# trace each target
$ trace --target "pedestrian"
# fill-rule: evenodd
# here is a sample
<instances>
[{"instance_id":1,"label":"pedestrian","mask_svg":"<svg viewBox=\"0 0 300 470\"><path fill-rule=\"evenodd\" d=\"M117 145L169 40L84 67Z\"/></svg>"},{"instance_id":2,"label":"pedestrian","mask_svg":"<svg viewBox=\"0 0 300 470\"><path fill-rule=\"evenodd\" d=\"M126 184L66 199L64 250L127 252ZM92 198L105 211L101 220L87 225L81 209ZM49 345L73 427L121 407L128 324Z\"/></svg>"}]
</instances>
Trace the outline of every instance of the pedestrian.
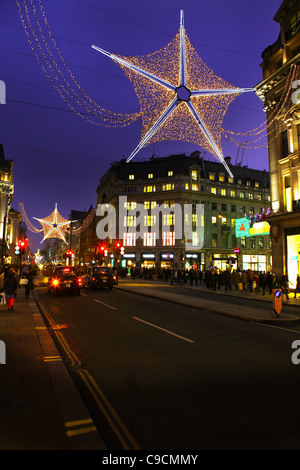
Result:
<instances>
[{"instance_id":1,"label":"pedestrian","mask_svg":"<svg viewBox=\"0 0 300 470\"><path fill-rule=\"evenodd\" d=\"M18 284L17 280L12 271L10 271L5 279L3 289L5 293L6 299L7 310L13 311L14 309L14 302L18 285Z\"/></svg>"},{"instance_id":2,"label":"pedestrian","mask_svg":"<svg viewBox=\"0 0 300 470\"><path fill-rule=\"evenodd\" d=\"M300 293L300 276L298 273L297 275L296 286L295 293L295 297L293 298L297 298L297 293Z\"/></svg>"},{"instance_id":3,"label":"pedestrian","mask_svg":"<svg viewBox=\"0 0 300 470\"><path fill-rule=\"evenodd\" d=\"M240 282L240 275L238 271L236 270L234 270L233 277L233 282L235 286L236 291L238 290Z\"/></svg>"},{"instance_id":4,"label":"pedestrian","mask_svg":"<svg viewBox=\"0 0 300 470\"><path fill-rule=\"evenodd\" d=\"M281 280L281 284L282 292L287 295L286 296L287 300L289 300L289 282L287 274L286 273L282 276Z\"/></svg>"},{"instance_id":5,"label":"pedestrian","mask_svg":"<svg viewBox=\"0 0 300 470\"><path fill-rule=\"evenodd\" d=\"M247 283L248 279L247 272L244 270L243 269L242 276L243 292L246 292L247 290Z\"/></svg>"},{"instance_id":6,"label":"pedestrian","mask_svg":"<svg viewBox=\"0 0 300 470\"><path fill-rule=\"evenodd\" d=\"M252 293L253 291L253 272L249 269L248 268L247 275L247 280L250 292Z\"/></svg>"},{"instance_id":7,"label":"pedestrian","mask_svg":"<svg viewBox=\"0 0 300 470\"><path fill-rule=\"evenodd\" d=\"M34 274L32 270L33 269L28 269L25 274L25 278L29 281L28 282L25 286L25 299L29 299L30 293L30 291L34 289L34 281L33 283Z\"/></svg>"}]
</instances>

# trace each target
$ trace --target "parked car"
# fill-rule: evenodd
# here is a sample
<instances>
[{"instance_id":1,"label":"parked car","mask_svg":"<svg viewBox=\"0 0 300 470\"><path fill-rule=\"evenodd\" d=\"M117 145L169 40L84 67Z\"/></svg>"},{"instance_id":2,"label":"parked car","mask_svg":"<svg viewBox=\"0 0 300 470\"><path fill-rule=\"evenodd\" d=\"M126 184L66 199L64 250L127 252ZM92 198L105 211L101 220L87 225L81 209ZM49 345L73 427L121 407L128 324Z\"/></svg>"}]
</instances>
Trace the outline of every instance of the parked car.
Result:
<instances>
[{"instance_id":1,"label":"parked car","mask_svg":"<svg viewBox=\"0 0 300 470\"><path fill-rule=\"evenodd\" d=\"M76 267L70 266L58 266L53 268L49 277L48 282L48 291L52 294L64 293L68 292L73 293L79 295L82 287L82 278L78 275L78 271Z\"/></svg>"},{"instance_id":2,"label":"parked car","mask_svg":"<svg viewBox=\"0 0 300 470\"><path fill-rule=\"evenodd\" d=\"M115 283L115 277L110 267L102 266L92 266L88 267L86 277L86 284L88 288L94 289L98 289L105 288L112 289Z\"/></svg>"}]
</instances>

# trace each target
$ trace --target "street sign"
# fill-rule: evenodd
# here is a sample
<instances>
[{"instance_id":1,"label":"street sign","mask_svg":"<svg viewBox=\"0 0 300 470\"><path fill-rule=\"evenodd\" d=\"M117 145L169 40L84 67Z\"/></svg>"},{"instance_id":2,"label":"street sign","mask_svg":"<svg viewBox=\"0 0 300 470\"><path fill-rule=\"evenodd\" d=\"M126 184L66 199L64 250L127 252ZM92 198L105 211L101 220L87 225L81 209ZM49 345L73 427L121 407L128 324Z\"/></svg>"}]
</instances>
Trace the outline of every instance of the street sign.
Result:
<instances>
[{"instance_id":1,"label":"street sign","mask_svg":"<svg viewBox=\"0 0 300 470\"><path fill-rule=\"evenodd\" d=\"M279 316L282 310L282 290L280 289L273 289L272 293L273 301L273 309L277 316Z\"/></svg>"},{"instance_id":2,"label":"street sign","mask_svg":"<svg viewBox=\"0 0 300 470\"><path fill-rule=\"evenodd\" d=\"M235 248L234 251L235 254L239 254L239 250L240 252L239 248Z\"/></svg>"}]
</instances>

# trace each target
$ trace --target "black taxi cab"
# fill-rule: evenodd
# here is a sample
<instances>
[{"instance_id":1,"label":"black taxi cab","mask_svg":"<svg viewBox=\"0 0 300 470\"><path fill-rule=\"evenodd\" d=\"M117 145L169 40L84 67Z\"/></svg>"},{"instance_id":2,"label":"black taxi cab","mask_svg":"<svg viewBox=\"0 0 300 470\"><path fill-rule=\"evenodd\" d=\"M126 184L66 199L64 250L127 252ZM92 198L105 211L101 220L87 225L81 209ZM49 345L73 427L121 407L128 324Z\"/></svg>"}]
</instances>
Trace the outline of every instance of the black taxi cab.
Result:
<instances>
[{"instance_id":1,"label":"black taxi cab","mask_svg":"<svg viewBox=\"0 0 300 470\"><path fill-rule=\"evenodd\" d=\"M106 266L92 266L87 269L86 278L86 287L93 289L101 289L105 288L112 289L116 282L116 277L115 277L111 268Z\"/></svg>"},{"instance_id":2,"label":"black taxi cab","mask_svg":"<svg viewBox=\"0 0 300 470\"><path fill-rule=\"evenodd\" d=\"M54 295L61 293L65 293L69 292L74 294L79 295L82 287L83 281L81 277L78 272L77 268L73 266L57 266L52 269L49 277L47 286L48 292Z\"/></svg>"}]
</instances>

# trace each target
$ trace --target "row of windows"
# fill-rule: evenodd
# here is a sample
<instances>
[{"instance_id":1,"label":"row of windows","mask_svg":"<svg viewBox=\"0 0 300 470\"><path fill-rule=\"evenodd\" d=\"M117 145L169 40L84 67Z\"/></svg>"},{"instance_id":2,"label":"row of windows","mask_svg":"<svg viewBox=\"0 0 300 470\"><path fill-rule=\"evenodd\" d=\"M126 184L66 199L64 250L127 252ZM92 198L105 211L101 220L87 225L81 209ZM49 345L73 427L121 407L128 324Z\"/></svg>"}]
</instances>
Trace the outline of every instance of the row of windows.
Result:
<instances>
[{"instance_id":1,"label":"row of windows","mask_svg":"<svg viewBox=\"0 0 300 470\"><path fill-rule=\"evenodd\" d=\"M220 208L221 212L225 212L229 211L235 213L239 212L244 215L248 212L249 214L262 213L263 208L259 208L249 207L246 211L246 205L241 205L237 206L232 204L230 205L223 203L219 206L216 202L212 202L211 207L212 211L216 211ZM145 210L154 209L157 207L157 204L161 204L161 202L153 201L144 201L143 204ZM137 209L137 202L132 201L124 202L124 209L129 210L133 210ZM165 200L162 202L163 208L170 208L175 207L175 200Z\"/></svg>"},{"instance_id":2,"label":"row of windows","mask_svg":"<svg viewBox=\"0 0 300 470\"><path fill-rule=\"evenodd\" d=\"M252 180L248 178L245 181L241 178L236 178L236 183L239 185L253 186L257 188L261 187L260 186L260 182L256 179L253 183ZM209 173L209 180L214 181L224 182L226 181L226 177L224 173L220 173L217 175L214 173ZM234 183L234 178L229 176L227 178L227 182L230 183Z\"/></svg>"},{"instance_id":3,"label":"row of windows","mask_svg":"<svg viewBox=\"0 0 300 470\"><path fill-rule=\"evenodd\" d=\"M246 208L246 206L244 205L236 206L238 205L230 205L230 206L224 203L222 203L221 206L221 211L223 212L227 212L229 209L231 213L232 212L236 213L238 209L240 213L243 214L247 213ZM258 213L262 213L263 209L263 208L258 209L258 208L251 207L249 208L248 209L248 213L255 214L256 212ZM212 203L211 208L213 211L217 211L219 206L218 205L217 203Z\"/></svg>"},{"instance_id":4,"label":"row of windows","mask_svg":"<svg viewBox=\"0 0 300 470\"><path fill-rule=\"evenodd\" d=\"M216 187L211 187L211 194L217 195L218 194L222 196L238 197L242 199L246 198L246 197L251 200L253 200L255 195L257 200L262 200L262 194L258 193L259 194L250 193L252 192L246 193L244 191L240 191L236 192L235 190L228 190L224 188L219 189L218 193ZM270 196L268 196L268 200L270 200Z\"/></svg>"},{"instance_id":5,"label":"row of windows","mask_svg":"<svg viewBox=\"0 0 300 470\"><path fill-rule=\"evenodd\" d=\"M143 203L144 209L155 209L157 205L157 202L155 201L144 201ZM125 202L124 203L124 209L131 210L133 210L137 208L137 203L133 201L129 202L129 201ZM163 202L163 206L164 208L175 207L175 200L164 200Z\"/></svg>"},{"instance_id":6,"label":"row of windows","mask_svg":"<svg viewBox=\"0 0 300 470\"><path fill-rule=\"evenodd\" d=\"M244 199L244 198L262 200L263 196L261 193L246 192L241 190L237 191L235 189L223 188L218 188L214 186L209 188L210 194L231 197L238 197ZM147 185L143 187L143 193L152 193L157 191L157 189L159 190L156 185ZM185 184L185 190L199 191L199 185L195 183L191 184L187 182ZM175 183L167 183L162 185L161 190L166 191L175 190ZM137 188L133 187L124 187L124 192L126 193L133 192L137 192ZM201 186L201 191L206 191L205 186ZM268 200L270 200L270 196L268 196Z\"/></svg>"},{"instance_id":7,"label":"row of windows","mask_svg":"<svg viewBox=\"0 0 300 470\"><path fill-rule=\"evenodd\" d=\"M246 241L246 237L239 237L239 246L242 248L259 249L270 248L271 243L269 239L263 236L257 237L249 237ZM213 232L211 239L211 244L212 248L220 247L218 243L218 234ZM230 240L228 235L224 235L226 236L222 236L222 240L221 244L222 248L229 248L229 242ZM233 247L237 245L237 240L233 234L231 246Z\"/></svg>"},{"instance_id":8,"label":"row of windows","mask_svg":"<svg viewBox=\"0 0 300 470\"><path fill-rule=\"evenodd\" d=\"M232 177L226 177L224 173L220 173L217 175L214 173L209 173L209 180L214 181L225 182L227 178L227 183L234 183L234 178ZM259 189L260 186L260 181L256 180L251 184L252 182L248 177L245 181L241 178L237 178L236 181L237 184L242 185L250 186L252 185ZM198 179L198 171L194 170L192 170L191 174L192 180L197 181ZM129 174L128 178L129 180L133 180L135 179L135 175L133 174ZM153 179L154 177L153 173L148 173L148 176L147 174L148 179ZM169 171L168 172L168 176L173 176L173 171L171 170Z\"/></svg>"},{"instance_id":9,"label":"row of windows","mask_svg":"<svg viewBox=\"0 0 300 470\"><path fill-rule=\"evenodd\" d=\"M154 232L150 232L148 233L144 233L143 236L143 246L156 246L157 239L156 237L156 233ZM175 232L163 232L162 237L162 245L165 246L174 246L175 244ZM123 236L123 243L124 247L129 247L136 246L136 233L124 233Z\"/></svg>"},{"instance_id":10,"label":"row of windows","mask_svg":"<svg viewBox=\"0 0 300 470\"><path fill-rule=\"evenodd\" d=\"M193 180L197 180L198 178L198 172L196 170L192 170L191 175L191 176ZM128 178L129 180L133 180L135 179L135 175L133 174L129 174ZM147 179L153 179L154 176L153 173L148 173L147 177L149 178ZM169 170L167 174L169 177L174 175L173 170Z\"/></svg>"},{"instance_id":11,"label":"row of windows","mask_svg":"<svg viewBox=\"0 0 300 470\"><path fill-rule=\"evenodd\" d=\"M239 240L240 247L245 248L248 244L247 248L256 249L264 249L268 243L266 237L261 236L259 237L250 237L247 242L245 237L241 237ZM143 246L151 247L155 247L157 244L157 237L155 232L143 233ZM174 246L176 242L174 230L169 232L162 232L162 246ZM123 243L124 247L135 247L137 239L136 233L128 233L124 232L123 235ZM213 248L218 247L218 236L217 232L212 234L211 244ZM197 232L193 232L192 237L192 246L198 246L199 239L199 235ZM222 241L222 247L228 247L229 238L227 235L226 240L223 236ZM232 246L236 246L236 238L234 235L232 238Z\"/></svg>"},{"instance_id":12,"label":"row of windows","mask_svg":"<svg viewBox=\"0 0 300 470\"><path fill-rule=\"evenodd\" d=\"M175 235L175 231L162 232L162 246L174 246L176 242ZM157 243L157 237L155 232L143 233L143 246L151 247L155 247ZM124 247L131 247L136 246L136 233L123 233L123 243ZM199 246L199 235L197 232L193 232L192 235L192 241L191 239L192 246Z\"/></svg>"}]
</instances>

